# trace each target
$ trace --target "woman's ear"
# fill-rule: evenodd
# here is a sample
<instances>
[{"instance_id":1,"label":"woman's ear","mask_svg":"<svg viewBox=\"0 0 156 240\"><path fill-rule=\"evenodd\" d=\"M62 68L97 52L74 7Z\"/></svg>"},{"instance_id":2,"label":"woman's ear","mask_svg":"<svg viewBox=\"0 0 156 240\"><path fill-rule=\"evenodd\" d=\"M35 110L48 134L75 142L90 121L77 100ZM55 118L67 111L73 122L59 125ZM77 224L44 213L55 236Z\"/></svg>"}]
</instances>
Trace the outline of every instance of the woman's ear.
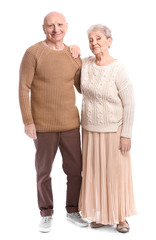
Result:
<instances>
[{"instance_id":1,"label":"woman's ear","mask_svg":"<svg viewBox=\"0 0 156 240\"><path fill-rule=\"evenodd\" d=\"M108 38L108 47L109 49L112 44L112 38Z\"/></svg>"}]
</instances>

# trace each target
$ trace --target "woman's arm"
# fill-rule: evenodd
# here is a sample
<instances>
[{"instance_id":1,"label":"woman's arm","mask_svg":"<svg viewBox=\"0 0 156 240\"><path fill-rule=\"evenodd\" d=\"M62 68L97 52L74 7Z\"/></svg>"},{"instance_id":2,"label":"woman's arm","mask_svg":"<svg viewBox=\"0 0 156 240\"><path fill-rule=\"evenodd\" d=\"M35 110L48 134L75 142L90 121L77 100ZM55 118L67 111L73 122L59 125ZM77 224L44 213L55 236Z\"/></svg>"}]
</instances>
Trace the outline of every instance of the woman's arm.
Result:
<instances>
[{"instance_id":1,"label":"woman's arm","mask_svg":"<svg viewBox=\"0 0 156 240\"><path fill-rule=\"evenodd\" d=\"M118 75L116 79L116 84L118 91L119 96L122 102L123 110L123 125L121 135L121 137L131 138L132 133L132 129L134 116L134 100L133 87L128 75L124 67L122 66L119 70Z\"/></svg>"},{"instance_id":2,"label":"woman's arm","mask_svg":"<svg viewBox=\"0 0 156 240\"><path fill-rule=\"evenodd\" d=\"M123 110L122 128L121 135L120 144L119 149L124 153L130 150L131 146L131 142L132 130L134 115L134 102L133 87L128 75L126 71L123 66L122 67L119 71L116 83L118 90L119 95L122 102Z\"/></svg>"},{"instance_id":3,"label":"woman's arm","mask_svg":"<svg viewBox=\"0 0 156 240\"><path fill-rule=\"evenodd\" d=\"M79 46L75 45L71 45L70 47L70 51L72 55L73 58L77 58L80 57L81 53Z\"/></svg>"}]
</instances>

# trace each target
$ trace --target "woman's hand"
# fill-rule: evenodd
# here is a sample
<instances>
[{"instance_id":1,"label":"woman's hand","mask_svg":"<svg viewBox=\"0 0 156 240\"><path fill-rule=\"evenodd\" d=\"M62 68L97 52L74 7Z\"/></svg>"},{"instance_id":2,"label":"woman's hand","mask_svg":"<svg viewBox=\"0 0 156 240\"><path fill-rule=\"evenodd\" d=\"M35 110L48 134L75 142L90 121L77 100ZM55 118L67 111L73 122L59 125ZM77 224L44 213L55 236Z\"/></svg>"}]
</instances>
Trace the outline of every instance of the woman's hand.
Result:
<instances>
[{"instance_id":1,"label":"woman's hand","mask_svg":"<svg viewBox=\"0 0 156 240\"><path fill-rule=\"evenodd\" d=\"M122 154L124 154L130 150L131 146L131 138L121 137L120 138L120 142L119 149L120 149Z\"/></svg>"},{"instance_id":2,"label":"woman's hand","mask_svg":"<svg viewBox=\"0 0 156 240\"><path fill-rule=\"evenodd\" d=\"M71 45L70 47L70 51L72 55L73 58L77 58L81 55L80 48L76 45Z\"/></svg>"}]
</instances>

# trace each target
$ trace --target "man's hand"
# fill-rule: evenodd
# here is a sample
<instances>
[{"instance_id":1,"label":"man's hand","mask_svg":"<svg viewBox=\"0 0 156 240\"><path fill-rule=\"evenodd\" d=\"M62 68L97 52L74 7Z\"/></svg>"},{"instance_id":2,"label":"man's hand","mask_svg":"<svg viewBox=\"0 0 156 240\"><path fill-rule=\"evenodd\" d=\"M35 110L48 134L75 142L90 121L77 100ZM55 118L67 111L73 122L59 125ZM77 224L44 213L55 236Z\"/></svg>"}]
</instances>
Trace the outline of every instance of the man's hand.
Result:
<instances>
[{"instance_id":1,"label":"man's hand","mask_svg":"<svg viewBox=\"0 0 156 240\"><path fill-rule=\"evenodd\" d=\"M25 133L31 138L35 140L36 138L37 140L36 128L34 124L28 124L30 125L25 125Z\"/></svg>"},{"instance_id":2,"label":"man's hand","mask_svg":"<svg viewBox=\"0 0 156 240\"><path fill-rule=\"evenodd\" d=\"M122 137L120 138L120 142L119 149L121 150L122 154L124 154L130 150L131 146L131 138Z\"/></svg>"},{"instance_id":3,"label":"man's hand","mask_svg":"<svg viewBox=\"0 0 156 240\"><path fill-rule=\"evenodd\" d=\"M70 47L70 51L72 55L73 58L78 58L81 54L80 48L76 45L71 45Z\"/></svg>"}]
</instances>

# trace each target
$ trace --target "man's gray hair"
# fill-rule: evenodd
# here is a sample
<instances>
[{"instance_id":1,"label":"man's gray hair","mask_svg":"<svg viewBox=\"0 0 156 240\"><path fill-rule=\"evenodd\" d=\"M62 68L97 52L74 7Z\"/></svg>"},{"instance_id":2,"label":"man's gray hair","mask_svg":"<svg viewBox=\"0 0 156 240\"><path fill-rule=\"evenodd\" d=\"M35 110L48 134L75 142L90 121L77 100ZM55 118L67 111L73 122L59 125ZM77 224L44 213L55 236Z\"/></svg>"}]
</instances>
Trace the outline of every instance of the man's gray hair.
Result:
<instances>
[{"instance_id":1,"label":"man's gray hair","mask_svg":"<svg viewBox=\"0 0 156 240\"><path fill-rule=\"evenodd\" d=\"M112 33L110 29L106 26L101 24L98 24L90 26L88 30L87 31L88 37L90 33L94 31L98 31L97 30L103 33L106 37L107 38L112 38Z\"/></svg>"}]
</instances>

